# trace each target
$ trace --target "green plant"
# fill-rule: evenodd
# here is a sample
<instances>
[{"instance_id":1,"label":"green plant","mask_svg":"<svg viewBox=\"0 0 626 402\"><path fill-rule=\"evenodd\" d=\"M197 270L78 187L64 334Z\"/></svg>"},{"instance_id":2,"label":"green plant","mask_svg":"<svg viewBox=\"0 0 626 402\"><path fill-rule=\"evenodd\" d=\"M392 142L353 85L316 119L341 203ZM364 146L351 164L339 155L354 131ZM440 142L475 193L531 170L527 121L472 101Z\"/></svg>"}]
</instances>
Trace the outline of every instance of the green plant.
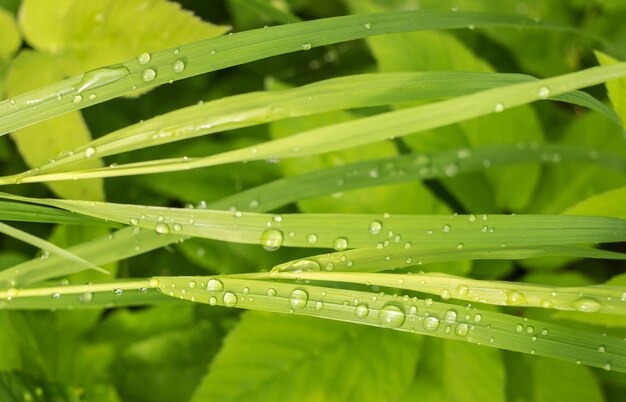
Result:
<instances>
[{"instance_id":1,"label":"green plant","mask_svg":"<svg viewBox=\"0 0 626 402\"><path fill-rule=\"evenodd\" d=\"M24 0L5 4L0 45L0 85L0 134L10 134L29 169L13 156L13 144L3 141L0 219L23 223L0 226L2 233L43 250L41 255L7 237L0 258L0 395L6 400L182 401L227 400L414 400L618 400L626 388L626 275L620 248L626 238L626 145L624 141L626 64L607 54L622 58L624 5L608 1L592 5L539 1L512 9L497 2L425 2L432 10L409 11L403 1L234 1L204 7L201 2L184 2L212 20L234 25L242 32L220 36L230 27L203 22L171 2L104 0L95 2ZM19 8L19 30L31 48L15 54L21 41L13 13ZM609 103L604 98L598 84L607 84Z\"/></svg>"}]
</instances>

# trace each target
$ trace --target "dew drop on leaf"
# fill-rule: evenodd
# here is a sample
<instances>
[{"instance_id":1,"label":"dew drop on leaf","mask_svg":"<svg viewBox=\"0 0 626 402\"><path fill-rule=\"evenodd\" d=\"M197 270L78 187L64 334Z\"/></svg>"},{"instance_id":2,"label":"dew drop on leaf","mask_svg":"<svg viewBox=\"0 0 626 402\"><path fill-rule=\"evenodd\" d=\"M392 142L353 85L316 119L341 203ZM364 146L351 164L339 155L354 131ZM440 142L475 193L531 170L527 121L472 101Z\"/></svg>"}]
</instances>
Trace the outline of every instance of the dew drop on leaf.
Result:
<instances>
[{"instance_id":1,"label":"dew drop on leaf","mask_svg":"<svg viewBox=\"0 0 626 402\"><path fill-rule=\"evenodd\" d=\"M266 294L267 296L271 297L276 296L277 292L274 288L268 288Z\"/></svg>"},{"instance_id":2,"label":"dew drop on leaf","mask_svg":"<svg viewBox=\"0 0 626 402\"><path fill-rule=\"evenodd\" d=\"M376 235L380 233L383 227L381 222L376 220L375 220L371 222L370 223L368 227L369 232L373 235Z\"/></svg>"},{"instance_id":3,"label":"dew drop on leaf","mask_svg":"<svg viewBox=\"0 0 626 402\"><path fill-rule=\"evenodd\" d=\"M209 291L219 291L223 290L223 286L222 282L216 279L209 279L207 283L206 290Z\"/></svg>"},{"instance_id":4,"label":"dew drop on leaf","mask_svg":"<svg viewBox=\"0 0 626 402\"><path fill-rule=\"evenodd\" d=\"M295 309L303 309L306 305L308 301L308 293L303 290L299 289L295 289L291 294L289 300L290 306Z\"/></svg>"},{"instance_id":5,"label":"dew drop on leaf","mask_svg":"<svg viewBox=\"0 0 626 402\"><path fill-rule=\"evenodd\" d=\"M348 241L347 239L343 237L339 237L334 240L333 246L335 250L340 251L344 250L348 248Z\"/></svg>"},{"instance_id":6,"label":"dew drop on leaf","mask_svg":"<svg viewBox=\"0 0 626 402\"><path fill-rule=\"evenodd\" d=\"M584 312L588 312L590 313L599 311L601 308L601 304L595 300L582 298L584 299L580 299L575 302L575 308L579 311Z\"/></svg>"},{"instance_id":7,"label":"dew drop on leaf","mask_svg":"<svg viewBox=\"0 0 626 402\"><path fill-rule=\"evenodd\" d=\"M400 327L404 323L405 319L405 314L397 305L388 304L383 306L379 312L378 319L381 324L386 327L395 328Z\"/></svg>"},{"instance_id":8,"label":"dew drop on leaf","mask_svg":"<svg viewBox=\"0 0 626 402\"><path fill-rule=\"evenodd\" d=\"M170 230L170 228L166 223L162 222L158 222L155 226L155 232L160 235L165 235L169 234Z\"/></svg>"},{"instance_id":9,"label":"dew drop on leaf","mask_svg":"<svg viewBox=\"0 0 626 402\"><path fill-rule=\"evenodd\" d=\"M316 272L321 271L320 265L316 262L312 260L308 260L300 260L295 262L289 266L286 270L292 272Z\"/></svg>"},{"instance_id":10,"label":"dew drop on leaf","mask_svg":"<svg viewBox=\"0 0 626 402\"><path fill-rule=\"evenodd\" d=\"M356 307L355 312L356 316L360 318L366 318L369 313L369 309L365 304L361 304Z\"/></svg>"},{"instance_id":11,"label":"dew drop on leaf","mask_svg":"<svg viewBox=\"0 0 626 402\"><path fill-rule=\"evenodd\" d=\"M225 292L223 296L223 302L226 307L233 307L237 304L238 300L237 296L234 293L230 292Z\"/></svg>"},{"instance_id":12,"label":"dew drop on leaf","mask_svg":"<svg viewBox=\"0 0 626 402\"><path fill-rule=\"evenodd\" d=\"M156 71L153 69L147 69L142 72L141 77L142 81L147 82L154 80L156 77Z\"/></svg>"},{"instance_id":13,"label":"dew drop on leaf","mask_svg":"<svg viewBox=\"0 0 626 402\"><path fill-rule=\"evenodd\" d=\"M268 229L263 231L261 235L260 242L264 249L268 251L274 251L278 249L282 245L284 238L283 234L280 230L274 229Z\"/></svg>"},{"instance_id":14,"label":"dew drop on leaf","mask_svg":"<svg viewBox=\"0 0 626 402\"><path fill-rule=\"evenodd\" d=\"M438 318L433 316L429 316L429 317L424 318L422 324L425 330L430 331L435 331L439 328L440 322Z\"/></svg>"},{"instance_id":15,"label":"dew drop on leaf","mask_svg":"<svg viewBox=\"0 0 626 402\"><path fill-rule=\"evenodd\" d=\"M544 99L548 98L550 96L551 92L550 88L546 86L544 86L540 88L539 89L537 93L537 94L539 98Z\"/></svg>"},{"instance_id":16,"label":"dew drop on leaf","mask_svg":"<svg viewBox=\"0 0 626 402\"><path fill-rule=\"evenodd\" d=\"M96 148L92 147L87 147L85 151L85 156L86 158L90 158L96 155L97 151Z\"/></svg>"},{"instance_id":17,"label":"dew drop on leaf","mask_svg":"<svg viewBox=\"0 0 626 402\"><path fill-rule=\"evenodd\" d=\"M180 72L184 71L185 67L185 63L179 59L172 64L172 71L176 73L180 73Z\"/></svg>"},{"instance_id":18,"label":"dew drop on leaf","mask_svg":"<svg viewBox=\"0 0 626 402\"><path fill-rule=\"evenodd\" d=\"M142 53L137 57L137 61L140 65L144 65L150 62L151 58L151 55L148 53Z\"/></svg>"}]
</instances>

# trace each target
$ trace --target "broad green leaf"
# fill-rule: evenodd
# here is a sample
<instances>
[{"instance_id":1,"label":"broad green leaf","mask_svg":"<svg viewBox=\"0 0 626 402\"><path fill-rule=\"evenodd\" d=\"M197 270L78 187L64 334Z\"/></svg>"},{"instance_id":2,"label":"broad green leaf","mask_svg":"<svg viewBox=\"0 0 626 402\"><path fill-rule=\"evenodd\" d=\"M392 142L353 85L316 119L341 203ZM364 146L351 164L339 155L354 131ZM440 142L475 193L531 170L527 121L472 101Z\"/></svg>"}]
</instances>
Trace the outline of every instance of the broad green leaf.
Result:
<instances>
[{"instance_id":1,"label":"broad green leaf","mask_svg":"<svg viewBox=\"0 0 626 402\"><path fill-rule=\"evenodd\" d=\"M200 382L206 371L209 363L220 346L220 341L214 326L207 320L200 321L196 320L192 326L147 337L124 347L114 361L111 368L118 391L124 400L139 400L149 402L169 402L179 400L184 401L188 400Z\"/></svg>"},{"instance_id":2,"label":"broad green leaf","mask_svg":"<svg viewBox=\"0 0 626 402\"><path fill-rule=\"evenodd\" d=\"M9 60L11 57L17 50L20 46L21 42L21 37L19 32L13 15L0 7L0 64Z\"/></svg>"},{"instance_id":3,"label":"broad green leaf","mask_svg":"<svg viewBox=\"0 0 626 402\"><path fill-rule=\"evenodd\" d=\"M443 357L442 384L447 401L470 402L505 402L505 374L501 351L480 346L459 342L443 341Z\"/></svg>"},{"instance_id":4,"label":"broad green leaf","mask_svg":"<svg viewBox=\"0 0 626 402\"><path fill-rule=\"evenodd\" d=\"M28 165L35 167L54 159L61 153L75 148L91 139L90 133L78 111L29 127L15 131L12 136L16 143L20 153ZM55 58L36 51L22 51L12 63L7 79L7 91L10 96L62 79L63 75L59 68ZM102 180L97 179L84 182L48 183L49 187L60 197L96 200L104 200L104 193ZM94 157L81 163L85 168L94 168L102 166L100 159Z\"/></svg>"},{"instance_id":5,"label":"broad green leaf","mask_svg":"<svg viewBox=\"0 0 626 402\"><path fill-rule=\"evenodd\" d=\"M394 400L401 395L410 381L419 353L419 343L411 335L310 318L252 312L244 315L240 323L228 336L223 347L211 365L207 376L194 395L192 402L212 400L227 401L266 401L273 400L343 402L373 400ZM356 371L349 367L362 367Z\"/></svg>"},{"instance_id":6,"label":"broad green leaf","mask_svg":"<svg viewBox=\"0 0 626 402\"><path fill-rule=\"evenodd\" d=\"M198 40L223 34L229 28L204 22L189 12L182 9L178 3L162 0L108 0L96 1L66 0L51 2L44 0L23 0L20 12L20 26L28 43L38 49L59 57L59 62L66 76L76 75L104 65L122 62L137 55Z\"/></svg>"},{"instance_id":7,"label":"broad green leaf","mask_svg":"<svg viewBox=\"0 0 626 402\"><path fill-rule=\"evenodd\" d=\"M608 91L609 98L616 112L620 117L623 125L626 126L626 79L610 80L605 84ZM618 60L606 54L599 51L595 52L596 57L600 63L600 65L609 65L617 63Z\"/></svg>"},{"instance_id":8,"label":"broad green leaf","mask_svg":"<svg viewBox=\"0 0 626 402\"><path fill-rule=\"evenodd\" d=\"M569 362L565 362L542 358L537 358L529 361L531 369L529 374L532 378L532 383L534 402L552 402L556 400L565 400L573 402L603 402L604 400L602 389L597 379L588 367L578 366Z\"/></svg>"},{"instance_id":9,"label":"broad green leaf","mask_svg":"<svg viewBox=\"0 0 626 402\"><path fill-rule=\"evenodd\" d=\"M586 215L593 214L626 219L626 187L622 187L611 190L593 196L581 201L564 211L564 213L572 215Z\"/></svg>"}]
</instances>

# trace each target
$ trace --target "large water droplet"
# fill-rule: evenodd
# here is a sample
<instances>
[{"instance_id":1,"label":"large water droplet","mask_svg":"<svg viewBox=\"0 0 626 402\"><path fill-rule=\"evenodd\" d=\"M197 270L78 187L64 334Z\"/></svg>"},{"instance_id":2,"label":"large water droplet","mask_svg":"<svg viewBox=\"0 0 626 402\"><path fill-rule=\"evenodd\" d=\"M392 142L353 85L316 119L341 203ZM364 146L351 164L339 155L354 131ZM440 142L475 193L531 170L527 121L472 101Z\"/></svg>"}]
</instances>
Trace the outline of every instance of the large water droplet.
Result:
<instances>
[{"instance_id":1,"label":"large water droplet","mask_svg":"<svg viewBox=\"0 0 626 402\"><path fill-rule=\"evenodd\" d=\"M147 69L142 72L141 77L142 81L147 82L154 80L156 77L156 71L153 69Z\"/></svg>"},{"instance_id":2,"label":"large water droplet","mask_svg":"<svg viewBox=\"0 0 626 402\"><path fill-rule=\"evenodd\" d=\"M209 279L206 286L207 291L219 291L223 290L223 286L222 282L216 279Z\"/></svg>"},{"instance_id":3,"label":"large water droplet","mask_svg":"<svg viewBox=\"0 0 626 402\"><path fill-rule=\"evenodd\" d=\"M356 307L355 312L356 316L360 318L366 318L369 313L369 309L366 305L362 304L361 304Z\"/></svg>"},{"instance_id":4,"label":"large water droplet","mask_svg":"<svg viewBox=\"0 0 626 402\"><path fill-rule=\"evenodd\" d=\"M264 249L270 251L274 251L278 249L282 245L284 238L283 234L280 230L274 229L267 229L261 234L260 242Z\"/></svg>"},{"instance_id":5,"label":"large water droplet","mask_svg":"<svg viewBox=\"0 0 626 402\"><path fill-rule=\"evenodd\" d=\"M299 289L295 289L291 294L289 300L290 306L295 309L303 309L306 305L308 301L308 293L303 290Z\"/></svg>"},{"instance_id":6,"label":"large water droplet","mask_svg":"<svg viewBox=\"0 0 626 402\"><path fill-rule=\"evenodd\" d=\"M233 307L237 304L238 300L237 296L234 293L230 292L225 292L223 296L223 302L226 307Z\"/></svg>"},{"instance_id":7,"label":"large water droplet","mask_svg":"<svg viewBox=\"0 0 626 402\"><path fill-rule=\"evenodd\" d=\"M518 305L527 304L527 300L525 296L521 293L516 291L509 291L508 293L507 291L507 296L506 303L509 305Z\"/></svg>"},{"instance_id":8,"label":"large water droplet","mask_svg":"<svg viewBox=\"0 0 626 402\"><path fill-rule=\"evenodd\" d=\"M455 328L454 331L455 335L463 337L467 335L469 330L469 326L467 324L463 323L459 323Z\"/></svg>"},{"instance_id":9,"label":"large water droplet","mask_svg":"<svg viewBox=\"0 0 626 402\"><path fill-rule=\"evenodd\" d=\"M450 310L446 312L445 317L445 321L451 323L456 321L457 319L457 312L453 310Z\"/></svg>"},{"instance_id":10,"label":"large water droplet","mask_svg":"<svg viewBox=\"0 0 626 402\"><path fill-rule=\"evenodd\" d=\"M380 233L383 227L381 222L379 221L375 220L369 223L368 229L371 234L376 235Z\"/></svg>"},{"instance_id":11,"label":"large water droplet","mask_svg":"<svg viewBox=\"0 0 626 402\"><path fill-rule=\"evenodd\" d=\"M112 66L98 69L87 72L83 75L77 89L78 93L85 91L87 89L93 89L118 80L129 75L129 71L125 66L120 65L116 66Z\"/></svg>"},{"instance_id":12,"label":"large water droplet","mask_svg":"<svg viewBox=\"0 0 626 402\"><path fill-rule=\"evenodd\" d=\"M387 304L381 308L378 315L378 319L383 326L394 328L400 327L405 321L405 314L397 305Z\"/></svg>"},{"instance_id":13,"label":"large water droplet","mask_svg":"<svg viewBox=\"0 0 626 402\"><path fill-rule=\"evenodd\" d=\"M575 307L578 311L585 312L595 312L599 311L602 307L600 303L592 299L588 299L582 298L584 299L580 299L575 302Z\"/></svg>"},{"instance_id":14,"label":"large water droplet","mask_svg":"<svg viewBox=\"0 0 626 402\"><path fill-rule=\"evenodd\" d=\"M344 250L348 248L348 241L347 239L343 237L340 237L335 239L333 245L335 250L340 251Z\"/></svg>"},{"instance_id":15,"label":"large water droplet","mask_svg":"<svg viewBox=\"0 0 626 402\"><path fill-rule=\"evenodd\" d=\"M162 222L158 222L155 226L155 232L160 235L165 235L169 233L170 232L170 228L166 223Z\"/></svg>"},{"instance_id":16,"label":"large water droplet","mask_svg":"<svg viewBox=\"0 0 626 402\"><path fill-rule=\"evenodd\" d=\"M173 72L178 73L182 72L185 68L185 63L179 59L172 64L172 68Z\"/></svg>"},{"instance_id":17,"label":"large water droplet","mask_svg":"<svg viewBox=\"0 0 626 402\"><path fill-rule=\"evenodd\" d=\"M422 323L423 326L425 330L430 331L435 331L439 328L440 322L438 318L433 316L428 316L430 317L425 317Z\"/></svg>"}]
</instances>

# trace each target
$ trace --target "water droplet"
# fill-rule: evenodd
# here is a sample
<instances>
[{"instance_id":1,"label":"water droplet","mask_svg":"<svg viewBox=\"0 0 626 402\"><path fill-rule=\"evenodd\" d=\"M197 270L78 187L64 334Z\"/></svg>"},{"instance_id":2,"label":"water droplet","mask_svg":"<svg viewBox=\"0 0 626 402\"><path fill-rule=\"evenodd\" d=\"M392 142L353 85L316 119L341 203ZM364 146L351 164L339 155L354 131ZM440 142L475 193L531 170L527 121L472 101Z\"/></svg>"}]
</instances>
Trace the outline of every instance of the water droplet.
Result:
<instances>
[{"instance_id":1,"label":"water droplet","mask_svg":"<svg viewBox=\"0 0 626 402\"><path fill-rule=\"evenodd\" d=\"M150 62L151 58L151 55L148 53L142 53L137 57L137 61L140 65L144 65Z\"/></svg>"},{"instance_id":2,"label":"water droplet","mask_svg":"<svg viewBox=\"0 0 626 402\"><path fill-rule=\"evenodd\" d=\"M608 363L605 363L602 367L604 370L609 371L610 371L612 367L610 363L606 362Z\"/></svg>"},{"instance_id":3,"label":"water droplet","mask_svg":"<svg viewBox=\"0 0 626 402\"><path fill-rule=\"evenodd\" d=\"M292 272L317 272L321 270L320 265L316 262L312 260L308 260L299 260L290 265L286 270Z\"/></svg>"},{"instance_id":4,"label":"water droplet","mask_svg":"<svg viewBox=\"0 0 626 402\"><path fill-rule=\"evenodd\" d=\"M371 222L370 223L368 227L369 232L373 235L376 235L380 233L382 229L383 226L381 222L376 220L375 220Z\"/></svg>"},{"instance_id":5,"label":"water droplet","mask_svg":"<svg viewBox=\"0 0 626 402\"><path fill-rule=\"evenodd\" d=\"M315 304L315 309L318 311L322 310L324 306L324 303L321 301L317 301Z\"/></svg>"},{"instance_id":6,"label":"water droplet","mask_svg":"<svg viewBox=\"0 0 626 402\"><path fill-rule=\"evenodd\" d=\"M504 111L504 104L499 102L495 104L494 110L496 113L500 113L500 112Z\"/></svg>"},{"instance_id":7,"label":"water droplet","mask_svg":"<svg viewBox=\"0 0 626 402\"><path fill-rule=\"evenodd\" d=\"M284 237L282 231L275 229L267 229L261 234L260 242L264 249L268 251L274 251L278 249L282 245Z\"/></svg>"},{"instance_id":8,"label":"water droplet","mask_svg":"<svg viewBox=\"0 0 626 402\"><path fill-rule=\"evenodd\" d=\"M347 239L343 237L339 237L334 240L333 246L335 250L340 251L344 250L348 248L348 241Z\"/></svg>"},{"instance_id":9,"label":"water droplet","mask_svg":"<svg viewBox=\"0 0 626 402\"><path fill-rule=\"evenodd\" d=\"M308 234L306 238L307 242L307 243L311 244L315 244L317 242L318 238L316 234L310 233L312 234Z\"/></svg>"},{"instance_id":10,"label":"water droplet","mask_svg":"<svg viewBox=\"0 0 626 402\"><path fill-rule=\"evenodd\" d=\"M80 95L75 95L72 101L75 105L76 104L80 103L83 99L84 98Z\"/></svg>"},{"instance_id":11,"label":"water droplet","mask_svg":"<svg viewBox=\"0 0 626 402\"><path fill-rule=\"evenodd\" d=\"M603 345L599 345L597 351L598 349L598 352L602 353L606 352L606 347Z\"/></svg>"},{"instance_id":12,"label":"water droplet","mask_svg":"<svg viewBox=\"0 0 626 402\"><path fill-rule=\"evenodd\" d=\"M523 330L523 326L522 324L518 324L515 326L515 330L517 333L521 333Z\"/></svg>"},{"instance_id":13,"label":"water droplet","mask_svg":"<svg viewBox=\"0 0 626 402\"><path fill-rule=\"evenodd\" d=\"M544 86L540 88L539 89L537 93L537 94L539 98L544 99L549 97L551 92L549 87L545 86Z\"/></svg>"},{"instance_id":14,"label":"water droplet","mask_svg":"<svg viewBox=\"0 0 626 402\"><path fill-rule=\"evenodd\" d=\"M448 224L444 224L442 228L442 232L446 233L450 232L451 228L452 227Z\"/></svg>"},{"instance_id":15,"label":"water droplet","mask_svg":"<svg viewBox=\"0 0 626 402\"><path fill-rule=\"evenodd\" d=\"M425 330L430 331L436 331L439 327L440 323L439 319L433 316L428 316L430 317L425 317L422 323L423 326Z\"/></svg>"},{"instance_id":16,"label":"water droplet","mask_svg":"<svg viewBox=\"0 0 626 402\"><path fill-rule=\"evenodd\" d=\"M196 287L197 285L197 283L196 282L192 280L193 281L189 281L188 286L188 287L192 289Z\"/></svg>"},{"instance_id":17,"label":"water droplet","mask_svg":"<svg viewBox=\"0 0 626 402\"><path fill-rule=\"evenodd\" d=\"M469 326L468 325L464 323L457 324L454 330L455 335L462 337L466 336L467 335L469 330Z\"/></svg>"},{"instance_id":18,"label":"water droplet","mask_svg":"<svg viewBox=\"0 0 626 402\"><path fill-rule=\"evenodd\" d=\"M424 302L427 307L428 307L432 306L434 302L433 302L432 298L427 298L423 300L425 301Z\"/></svg>"},{"instance_id":19,"label":"water droplet","mask_svg":"<svg viewBox=\"0 0 626 402\"><path fill-rule=\"evenodd\" d=\"M85 156L86 158L90 158L96 155L97 151L96 148L92 147L87 147L85 151Z\"/></svg>"},{"instance_id":20,"label":"water droplet","mask_svg":"<svg viewBox=\"0 0 626 402\"><path fill-rule=\"evenodd\" d=\"M364 26L364 28L369 30L370 28L371 30L372 24L368 22L369 23L365 23Z\"/></svg>"},{"instance_id":21,"label":"water droplet","mask_svg":"<svg viewBox=\"0 0 626 402\"><path fill-rule=\"evenodd\" d=\"M276 296L277 292L274 288L268 288L266 294L267 296L272 297Z\"/></svg>"},{"instance_id":22,"label":"water droplet","mask_svg":"<svg viewBox=\"0 0 626 402\"><path fill-rule=\"evenodd\" d=\"M476 314L474 317L474 321L475 323L479 323L482 319L482 315L480 314Z\"/></svg>"},{"instance_id":23,"label":"water droplet","mask_svg":"<svg viewBox=\"0 0 626 402\"><path fill-rule=\"evenodd\" d=\"M457 319L457 312L454 310L448 310L445 315L445 321L451 323L456 321Z\"/></svg>"},{"instance_id":24,"label":"water droplet","mask_svg":"<svg viewBox=\"0 0 626 402\"><path fill-rule=\"evenodd\" d=\"M458 243L456 248L459 250L462 250L464 248L464 244L462 243Z\"/></svg>"},{"instance_id":25,"label":"water droplet","mask_svg":"<svg viewBox=\"0 0 626 402\"><path fill-rule=\"evenodd\" d=\"M155 232L160 235L166 235L170 232L170 228L169 227L166 223L160 222L158 222L155 226Z\"/></svg>"},{"instance_id":26,"label":"water droplet","mask_svg":"<svg viewBox=\"0 0 626 402\"><path fill-rule=\"evenodd\" d=\"M223 286L222 282L216 279L209 279L206 286L206 290L209 291L219 291L223 290Z\"/></svg>"},{"instance_id":27,"label":"water droplet","mask_svg":"<svg viewBox=\"0 0 626 402\"><path fill-rule=\"evenodd\" d=\"M395 328L400 327L404 323L405 319L405 315L403 311L397 306L390 304L386 304L388 305L383 306L379 312L378 317L379 321L382 325L386 327Z\"/></svg>"},{"instance_id":28,"label":"water droplet","mask_svg":"<svg viewBox=\"0 0 626 402\"><path fill-rule=\"evenodd\" d=\"M525 296L521 293L516 291L508 291L507 294L506 303L509 305L518 305L527 304L527 300Z\"/></svg>"},{"instance_id":29,"label":"water droplet","mask_svg":"<svg viewBox=\"0 0 626 402\"><path fill-rule=\"evenodd\" d=\"M451 298L451 294L449 290L445 289L441 291L440 296L443 300L449 300Z\"/></svg>"},{"instance_id":30,"label":"water droplet","mask_svg":"<svg viewBox=\"0 0 626 402\"><path fill-rule=\"evenodd\" d=\"M590 312L595 312L599 311L602 307L600 303L592 299L586 299L582 298L584 299L580 299L575 302L575 308L579 311L592 313Z\"/></svg>"},{"instance_id":31,"label":"water droplet","mask_svg":"<svg viewBox=\"0 0 626 402\"><path fill-rule=\"evenodd\" d=\"M122 294L123 292L123 290L119 288L115 288L117 289L114 289L113 294L114 292L114 295L118 296Z\"/></svg>"},{"instance_id":32,"label":"water droplet","mask_svg":"<svg viewBox=\"0 0 626 402\"><path fill-rule=\"evenodd\" d=\"M78 93L85 91L87 89L93 89L116 81L129 75L129 71L124 65L118 65L98 69L87 72L83 75L77 89Z\"/></svg>"},{"instance_id":33,"label":"water droplet","mask_svg":"<svg viewBox=\"0 0 626 402\"><path fill-rule=\"evenodd\" d=\"M308 301L308 293L303 290L299 289L295 289L291 294L289 300L290 306L295 309L303 309L306 305Z\"/></svg>"},{"instance_id":34,"label":"water droplet","mask_svg":"<svg viewBox=\"0 0 626 402\"><path fill-rule=\"evenodd\" d=\"M462 285L458 285L456 289L458 294L461 295L466 295L469 293L469 289L468 286L464 285L460 284Z\"/></svg>"},{"instance_id":35,"label":"water droplet","mask_svg":"<svg viewBox=\"0 0 626 402\"><path fill-rule=\"evenodd\" d=\"M212 296L212 297L209 298L209 304L213 306L215 306L217 303L217 298Z\"/></svg>"},{"instance_id":36,"label":"water droplet","mask_svg":"<svg viewBox=\"0 0 626 402\"><path fill-rule=\"evenodd\" d=\"M529 334L535 333L534 332L534 328L533 326L529 326L526 328L526 332Z\"/></svg>"},{"instance_id":37,"label":"water droplet","mask_svg":"<svg viewBox=\"0 0 626 402\"><path fill-rule=\"evenodd\" d=\"M233 307L237 304L238 300L237 296L234 293L230 292L225 292L223 296L223 302L226 307Z\"/></svg>"},{"instance_id":38,"label":"water droplet","mask_svg":"<svg viewBox=\"0 0 626 402\"><path fill-rule=\"evenodd\" d=\"M311 43L305 43L303 44L302 45L302 49L305 50L310 50L312 47Z\"/></svg>"},{"instance_id":39,"label":"water droplet","mask_svg":"<svg viewBox=\"0 0 626 402\"><path fill-rule=\"evenodd\" d=\"M361 304L356 307L355 312L356 316L360 318L366 318L369 313L369 309L366 305L362 304Z\"/></svg>"},{"instance_id":40,"label":"water droplet","mask_svg":"<svg viewBox=\"0 0 626 402\"><path fill-rule=\"evenodd\" d=\"M147 82L154 80L156 77L156 71L153 69L147 69L142 72L141 77L142 81Z\"/></svg>"},{"instance_id":41,"label":"water droplet","mask_svg":"<svg viewBox=\"0 0 626 402\"><path fill-rule=\"evenodd\" d=\"M16 103L15 99L11 98L10 97L9 102L11 105L15 105Z\"/></svg>"},{"instance_id":42,"label":"water droplet","mask_svg":"<svg viewBox=\"0 0 626 402\"><path fill-rule=\"evenodd\" d=\"M172 68L173 72L178 73L182 72L185 68L185 63L179 59L172 64Z\"/></svg>"},{"instance_id":43,"label":"water droplet","mask_svg":"<svg viewBox=\"0 0 626 402\"><path fill-rule=\"evenodd\" d=\"M174 223L173 226L173 230L176 232L181 232L182 230L182 225L178 223Z\"/></svg>"},{"instance_id":44,"label":"water droplet","mask_svg":"<svg viewBox=\"0 0 626 402\"><path fill-rule=\"evenodd\" d=\"M53 299L59 299L61 297L60 293L54 293L51 295Z\"/></svg>"}]
</instances>

